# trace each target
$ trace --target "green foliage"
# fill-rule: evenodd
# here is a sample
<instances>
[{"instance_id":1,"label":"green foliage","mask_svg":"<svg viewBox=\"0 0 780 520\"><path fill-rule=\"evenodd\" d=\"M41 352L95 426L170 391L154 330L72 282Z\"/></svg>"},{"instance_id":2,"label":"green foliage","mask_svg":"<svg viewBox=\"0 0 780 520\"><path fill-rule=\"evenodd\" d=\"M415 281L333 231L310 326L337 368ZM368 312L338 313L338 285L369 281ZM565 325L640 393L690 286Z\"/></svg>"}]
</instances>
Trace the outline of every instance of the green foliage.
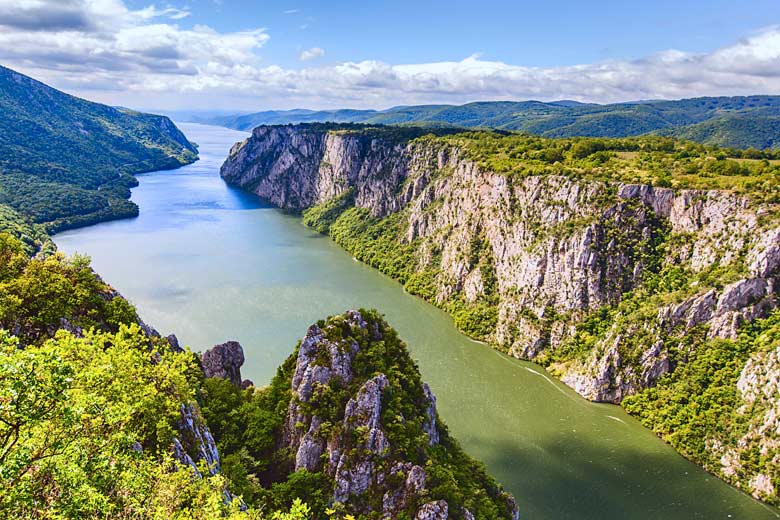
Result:
<instances>
[{"instance_id":1,"label":"green foliage","mask_svg":"<svg viewBox=\"0 0 780 520\"><path fill-rule=\"evenodd\" d=\"M359 260L404 283L414 274L414 254L418 244L406 242L402 237L405 213L395 213L383 218L373 217L368 210L350 206L327 228L334 241L351 253Z\"/></svg>"},{"instance_id":2,"label":"green foliage","mask_svg":"<svg viewBox=\"0 0 780 520\"><path fill-rule=\"evenodd\" d=\"M727 447L740 447L738 468L735 475L722 475L728 480L748 489L750 477L759 473L767 475L775 482L780 482L780 470L775 462L779 452L775 446L778 439L777 432L765 431L767 449L759 450L757 446L741 446L741 440L756 420L762 420L767 410L761 400L745 406L737 388L737 381L748 359L753 355L775 349L780 341L780 313L776 312L768 318L743 326L737 340L700 339L690 348L676 353L677 369L661 378L656 387L647 389L626 399L623 404L628 412L637 416L647 426L659 434L679 452L712 472L721 473L720 451L711 445L715 442ZM777 497L765 497L777 504Z\"/></svg>"},{"instance_id":3,"label":"green foliage","mask_svg":"<svg viewBox=\"0 0 780 520\"><path fill-rule=\"evenodd\" d=\"M759 149L780 148L780 113L765 113L755 110L751 110L718 116L698 123L663 131L667 135L711 145L744 149Z\"/></svg>"},{"instance_id":4,"label":"green foliage","mask_svg":"<svg viewBox=\"0 0 780 520\"><path fill-rule=\"evenodd\" d=\"M225 502L226 479L220 475L194 478L189 466L181 467L171 458L171 442L181 403L193 402L196 391L198 364L192 352L174 353L164 340L151 341L137 326L123 327L117 333L87 332L82 338L63 331L40 346L18 347L16 339L0 329L0 509L8 518L73 518L204 519L222 518L251 520L262 518L257 510L240 511L240 501ZM309 517L309 508L299 500L291 500L289 513L275 512L270 518L286 520L302 520Z\"/></svg>"},{"instance_id":5,"label":"green foliage","mask_svg":"<svg viewBox=\"0 0 780 520\"><path fill-rule=\"evenodd\" d=\"M0 234L9 234L21 242L24 252L29 255L33 255L37 253L49 254L55 251L56 247L41 226L34 224L8 206L0 204Z\"/></svg>"},{"instance_id":6,"label":"green foliage","mask_svg":"<svg viewBox=\"0 0 780 520\"><path fill-rule=\"evenodd\" d=\"M139 485L135 471L149 469L144 458L130 448L138 441L150 455L161 455L168 447L173 424L177 417L180 403L189 400L192 392L186 374L194 360L192 355L174 355L166 351L150 352L147 338L136 328L121 328L118 334L88 333L82 339L63 332L39 347L18 348L5 332L1 332L5 347L0 357L0 469L0 509L24 517L39 509L72 518L109 515L131 505L121 496ZM149 362L154 354L159 355L158 363Z\"/></svg>"},{"instance_id":7,"label":"green foliage","mask_svg":"<svg viewBox=\"0 0 780 520\"><path fill-rule=\"evenodd\" d=\"M288 454L277 450L277 442L291 396L290 383L295 361L288 359L278 370L276 375L268 387L243 390L237 389L227 380L212 378L205 380L200 398L202 413L213 434L224 462L223 467L224 473L231 483L232 492L241 496L249 503L289 507L292 503L292 499L301 496L317 511L321 511L319 498L314 493L310 496L288 494L283 487L278 489L279 495L269 490L273 484L285 479L291 467Z\"/></svg>"},{"instance_id":8,"label":"green foliage","mask_svg":"<svg viewBox=\"0 0 780 520\"><path fill-rule=\"evenodd\" d=\"M347 401L356 394L366 381L378 373L385 373L390 384L383 397L381 424L392 450L382 460L408 460L424 465L429 476L430 500L447 499L453 512L467 506L478 518L507 518L507 512L501 489L487 474L483 467L465 454L455 440L450 437L442 420L437 420L442 442L432 447L422 429L426 419L427 402L418 369L396 332L385 323L377 312L360 310L367 323L366 329L351 325L344 316L334 316L318 324L326 337L336 344L357 344L359 348L351 364L352 380L347 383L337 379L318 389L308 402L297 402L307 415L316 415L322 422L320 432L327 437L341 431ZM269 387L242 391L222 380L206 380L202 411L212 429L225 462L225 473L230 479L232 489L241 489L246 500L257 507L276 509L289 507L297 496L308 503L315 517L322 518L327 512L334 485L332 478L320 472L292 471L294 455L280 448L283 424L292 395L290 390L297 357L296 351L280 368ZM355 448L348 439L338 446L344 453ZM381 496L380 501L374 509L381 509ZM351 504L339 506L349 509ZM380 331L381 339L375 334Z\"/></svg>"},{"instance_id":9,"label":"green foliage","mask_svg":"<svg viewBox=\"0 0 780 520\"><path fill-rule=\"evenodd\" d=\"M327 233L336 220L346 209L354 204L354 190L350 189L341 195L333 198L322 204L311 207L303 212L303 223L321 233Z\"/></svg>"},{"instance_id":10,"label":"green foliage","mask_svg":"<svg viewBox=\"0 0 780 520\"><path fill-rule=\"evenodd\" d=\"M488 170L520 178L532 175L561 175L577 179L644 184L680 189L729 190L746 195L760 202L780 202L780 163L775 152L753 152L745 154L739 150L721 149L660 137L639 137L615 139L587 138L550 139L523 134L509 134L482 131L463 133L441 137L446 142L465 150L470 158ZM556 158L551 165L550 157Z\"/></svg>"},{"instance_id":11,"label":"green foliage","mask_svg":"<svg viewBox=\"0 0 780 520\"><path fill-rule=\"evenodd\" d=\"M452 315L457 328L472 337L479 339L487 338L494 333L498 320L498 309L494 304L490 304L486 302L480 302L473 304L467 304L460 300L454 300L449 304L447 308Z\"/></svg>"},{"instance_id":12,"label":"green foliage","mask_svg":"<svg viewBox=\"0 0 780 520\"><path fill-rule=\"evenodd\" d=\"M121 109L86 101L63 93L4 67L0 67L0 204L5 204L52 231L95 223L100 221L137 215L138 207L128 200L130 196L129 188L138 184L132 174L181 166L195 160L198 152L168 118Z\"/></svg>"},{"instance_id":13,"label":"green foliage","mask_svg":"<svg viewBox=\"0 0 780 520\"><path fill-rule=\"evenodd\" d=\"M39 343L51 336L62 326L65 319L69 327L87 329L92 326L116 332L120 324L137 322L138 318L132 306L99 278L90 268L88 258L77 256L67 258L59 253L44 257L29 258L25 253L23 243L4 233L0 234L0 327L18 336L23 344Z\"/></svg>"}]
</instances>

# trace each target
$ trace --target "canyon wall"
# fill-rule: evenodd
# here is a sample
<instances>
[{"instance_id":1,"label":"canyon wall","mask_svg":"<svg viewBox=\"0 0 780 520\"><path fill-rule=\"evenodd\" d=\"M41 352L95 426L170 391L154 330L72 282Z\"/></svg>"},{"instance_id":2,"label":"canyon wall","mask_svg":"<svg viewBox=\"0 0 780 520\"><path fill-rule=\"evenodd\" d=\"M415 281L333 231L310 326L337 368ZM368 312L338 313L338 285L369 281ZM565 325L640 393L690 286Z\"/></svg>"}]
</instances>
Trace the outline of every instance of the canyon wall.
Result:
<instances>
[{"instance_id":1,"label":"canyon wall","mask_svg":"<svg viewBox=\"0 0 780 520\"><path fill-rule=\"evenodd\" d=\"M388 240L366 260L400 280L411 291L450 311L463 330L518 358L538 361L587 399L617 403L656 385L661 378L689 360L699 344L722 339L736 341L744 324L766 317L777 307L780 288L780 231L774 206L753 204L747 198L725 191L675 190L647 185L600 181L559 175L505 175L487 170L447 140L431 137L403 140L368 129L336 129L321 125L257 127L250 138L234 146L221 171L222 177L281 208L304 213L310 224L328 233L360 259L360 245ZM707 468L763 498L777 496L768 475L753 474L747 480L728 479L729 463L715 469L702 462ZM773 439L763 455L776 458L779 429L764 422L744 434L746 438ZM745 364L740 381L756 381L755 366L775 358L758 352ZM392 255L393 245L409 254L399 259L407 271L384 269L381 256ZM707 440L712 457L727 458L729 441L714 437ZM780 399L775 393L768 397L767 418L780 412ZM757 397L747 390L740 394L744 404Z\"/></svg>"}]
</instances>

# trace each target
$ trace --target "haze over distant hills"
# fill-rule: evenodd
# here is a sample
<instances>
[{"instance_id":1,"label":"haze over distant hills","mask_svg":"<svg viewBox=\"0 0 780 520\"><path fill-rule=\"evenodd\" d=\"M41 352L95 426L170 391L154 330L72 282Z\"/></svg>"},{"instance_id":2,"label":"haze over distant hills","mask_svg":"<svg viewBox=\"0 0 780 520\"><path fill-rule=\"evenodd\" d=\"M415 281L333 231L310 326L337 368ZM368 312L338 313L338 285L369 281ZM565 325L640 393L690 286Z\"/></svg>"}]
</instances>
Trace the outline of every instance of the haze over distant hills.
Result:
<instances>
[{"instance_id":1,"label":"haze over distant hills","mask_svg":"<svg viewBox=\"0 0 780 520\"><path fill-rule=\"evenodd\" d=\"M434 105L400 106L381 111L344 109L319 111L300 109L280 111L273 110L240 115L190 117L192 121L219 125L240 130L249 130L261 124L289 124L308 122L349 122L379 124L399 124L450 125L462 127L485 127L506 130L522 131L548 137L590 136L595 137L622 137L652 133L683 138L707 144L740 148L780 148L780 96L761 96L740 97L706 97L669 101L645 101L602 105L568 101L476 102L463 105Z\"/></svg>"}]
</instances>

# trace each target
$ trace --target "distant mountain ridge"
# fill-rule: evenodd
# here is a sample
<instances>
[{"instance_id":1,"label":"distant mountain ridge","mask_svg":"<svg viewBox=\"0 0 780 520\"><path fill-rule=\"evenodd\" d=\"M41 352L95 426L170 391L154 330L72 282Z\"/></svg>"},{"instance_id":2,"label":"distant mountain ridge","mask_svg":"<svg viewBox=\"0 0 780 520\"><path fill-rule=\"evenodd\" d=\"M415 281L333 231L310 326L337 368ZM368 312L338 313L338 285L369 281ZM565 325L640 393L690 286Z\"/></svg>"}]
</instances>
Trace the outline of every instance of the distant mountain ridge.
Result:
<instances>
[{"instance_id":1,"label":"distant mountain ridge","mask_svg":"<svg viewBox=\"0 0 780 520\"><path fill-rule=\"evenodd\" d=\"M10 69L0 66L0 204L5 204L51 231L136 215L138 208L129 200L131 187L138 183L132 175L143 172L178 167L197 160L197 150L167 117L136 112L128 109L111 107L72 96Z\"/></svg>"},{"instance_id":2,"label":"distant mountain ridge","mask_svg":"<svg viewBox=\"0 0 780 520\"><path fill-rule=\"evenodd\" d=\"M291 124L318 122L385 124L415 124L444 126L479 127L519 131L547 137L625 137L653 133L683 138L707 144L739 148L780 148L780 96L760 95L735 97L706 97L669 101L643 101L602 105L565 100L552 102L528 101L517 102L505 101L474 102L462 105L432 105L400 106L381 111L344 109L319 111L302 109L282 111L265 111L248 114L213 117L193 118L197 122L215 124L241 130L250 130L258 125Z\"/></svg>"}]
</instances>

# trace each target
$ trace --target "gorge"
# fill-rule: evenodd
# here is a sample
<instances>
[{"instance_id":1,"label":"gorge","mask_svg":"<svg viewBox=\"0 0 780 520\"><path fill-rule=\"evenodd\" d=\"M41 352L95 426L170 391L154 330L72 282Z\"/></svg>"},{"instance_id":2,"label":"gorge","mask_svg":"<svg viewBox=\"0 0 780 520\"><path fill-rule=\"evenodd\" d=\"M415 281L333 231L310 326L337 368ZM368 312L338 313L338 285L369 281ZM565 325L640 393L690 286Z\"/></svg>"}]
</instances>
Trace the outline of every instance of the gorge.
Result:
<instances>
[{"instance_id":1,"label":"gorge","mask_svg":"<svg viewBox=\"0 0 780 520\"><path fill-rule=\"evenodd\" d=\"M780 452L775 357L777 274L780 269L780 233L776 226L778 211L770 183L761 191L753 180L778 174L770 163L738 163L698 145L654 138L615 140L575 139L567 141L497 133L350 125L308 125L257 127L249 139L234 146L221 171L222 177L283 208L304 212L304 222L328 234L351 253L405 284L406 289L448 310L462 330L520 358L538 361L586 398L623 404L685 455L758 498L775 502ZM751 181L739 186L741 176Z\"/></svg>"},{"instance_id":2,"label":"gorge","mask_svg":"<svg viewBox=\"0 0 780 520\"><path fill-rule=\"evenodd\" d=\"M246 194L223 185L216 172L231 144L245 135L212 127L181 125L188 137L200 145L201 161L178 170L141 175L132 199L143 209L138 219L112 222L55 235L60 250L91 254L96 270L133 301L145 319L162 331L178 333L182 343L201 349L234 337L245 346L247 361L243 375L260 384L267 382L307 325L323 316L362 306L379 308L406 342L437 397L440 412L468 453L486 462L491 473L517 497L522 515L531 518L697 518L710 518L731 514L733 518L774 518L776 513L715 479L683 459L616 406L587 403L544 372L541 367L511 359L465 338L455 330L446 314L405 293L395 282L356 262L326 238L302 227L297 217L285 215Z\"/></svg>"}]
</instances>

